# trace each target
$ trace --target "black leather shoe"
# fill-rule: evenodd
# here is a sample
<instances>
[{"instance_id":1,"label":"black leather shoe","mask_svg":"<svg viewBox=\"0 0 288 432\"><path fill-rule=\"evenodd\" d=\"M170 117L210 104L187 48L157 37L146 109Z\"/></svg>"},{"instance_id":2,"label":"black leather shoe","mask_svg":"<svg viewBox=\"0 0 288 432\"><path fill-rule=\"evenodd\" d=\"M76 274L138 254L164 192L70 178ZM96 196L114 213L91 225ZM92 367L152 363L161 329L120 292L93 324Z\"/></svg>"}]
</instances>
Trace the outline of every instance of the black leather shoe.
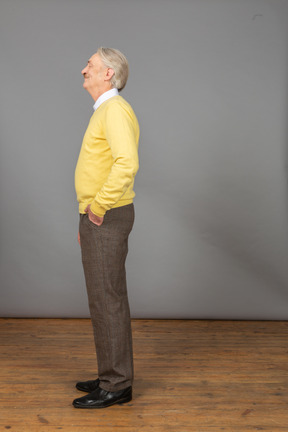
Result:
<instances>
[{"instance_id":1,"label":"black leather shoe","mask_svg":"<svg viewBox=\"0 0 288 432\"><path fill-rule=\"evenodd\" d=\"M99 387L93 391L89 394L82 397L74 400L73 404L75 408L103 408L108 407L115 404L120 404L125 403L131 401L132 397L132 388L131 386L127 388L119 391L113 392L105 391Z\"/></svg>"},{"instance_id":2,"label":"black leather shoe","mask_svg":"<svg viewBox=\"0 0 288 432\"><path fill-rule=\"evenodd\" d=\"M79 382L76 384L76 388L81 391L89 393L97 389L99 386L100 381L99 378L95 380L91 380L83 382Z\"/></svg>"}]
</instances>

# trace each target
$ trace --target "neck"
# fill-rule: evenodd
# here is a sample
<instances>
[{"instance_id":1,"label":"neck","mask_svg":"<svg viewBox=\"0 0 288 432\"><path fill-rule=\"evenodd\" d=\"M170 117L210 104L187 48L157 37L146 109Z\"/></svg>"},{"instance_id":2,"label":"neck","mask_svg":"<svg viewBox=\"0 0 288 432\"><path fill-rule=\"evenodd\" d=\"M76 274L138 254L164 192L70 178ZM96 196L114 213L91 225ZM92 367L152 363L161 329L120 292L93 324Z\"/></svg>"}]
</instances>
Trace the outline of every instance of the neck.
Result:
<instances>
[{"instance_id":1,"label":"neck","mask_svg":"<svg viewBox=\"0 0 288 432\"><path fill-rule=\"evenodd\" d=\"M108 91L112 89L111 85L110 84L106 86L105 86L101 89L93 89L89 90L89 92L94 101L96 102L97 99L103 94Z\"/></svg>"}]
</instances>

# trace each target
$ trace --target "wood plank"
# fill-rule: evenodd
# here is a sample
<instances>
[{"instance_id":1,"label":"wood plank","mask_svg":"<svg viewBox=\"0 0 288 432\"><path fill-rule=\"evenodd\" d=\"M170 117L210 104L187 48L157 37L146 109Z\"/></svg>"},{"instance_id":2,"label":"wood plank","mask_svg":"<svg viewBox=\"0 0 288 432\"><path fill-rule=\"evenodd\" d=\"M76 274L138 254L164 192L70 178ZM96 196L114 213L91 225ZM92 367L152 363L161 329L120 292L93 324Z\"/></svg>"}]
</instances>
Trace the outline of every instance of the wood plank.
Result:
<instances>
[{"instance_id":1,"label":"wood plank","mask_svg":"<svg viewBox=\"0 0 288 432\"><path fill-rule=\"evenodd\" d=\"M96 359L90 319L0 319L1 366L0 371L0 430L23 431L63 431L82 432L93 431L110 432L114 431L195 432L287 431L288 419L287 407L288 395L288 379L287 344L288 322L163 320L132 320L135 360L135 379L133 399L129 404L111 407L103 410L76 410L72 405L72 400L83 394L75 389L75 381L96 377Z\"/></svg>"}]
</instances>

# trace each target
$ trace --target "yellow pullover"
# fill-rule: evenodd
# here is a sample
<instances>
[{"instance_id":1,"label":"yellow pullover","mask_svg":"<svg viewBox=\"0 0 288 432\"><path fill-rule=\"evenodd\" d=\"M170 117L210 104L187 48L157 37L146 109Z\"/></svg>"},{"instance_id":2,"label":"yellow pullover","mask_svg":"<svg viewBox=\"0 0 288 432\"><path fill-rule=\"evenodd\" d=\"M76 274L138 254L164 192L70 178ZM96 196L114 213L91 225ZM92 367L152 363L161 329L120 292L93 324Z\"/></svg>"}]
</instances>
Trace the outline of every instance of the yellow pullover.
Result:
<instances>
[{"instance_id":1,"label":"yellow pullover","mask_svg":"<svg viewBox=\"0 0 288 432\"><path fill-rule=\"evenodd\" d=\"M91 117L88 127L84 136L75 172L75 186L80 213L85 213L86 206L91 203L91 211L96 215L102 217L109 209L123 206L132 203L135 195L133 190L134 178L139 167L138 158L139 125L132 107L121 96L117 95L101 104Z\"/></svg>"}]
</instances>

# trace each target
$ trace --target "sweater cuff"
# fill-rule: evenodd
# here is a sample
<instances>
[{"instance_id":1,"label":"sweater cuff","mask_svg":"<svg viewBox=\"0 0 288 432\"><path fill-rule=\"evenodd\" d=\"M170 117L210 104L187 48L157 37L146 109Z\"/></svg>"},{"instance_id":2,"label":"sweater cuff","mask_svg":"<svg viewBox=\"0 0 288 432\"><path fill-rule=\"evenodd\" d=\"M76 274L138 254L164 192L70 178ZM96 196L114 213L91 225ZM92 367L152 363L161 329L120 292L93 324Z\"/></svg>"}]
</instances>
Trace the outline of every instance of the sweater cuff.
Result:
<instances>
[{"instance_id":1,"label":"sweater cuff","mask_svg":"<svg viewBox=\"0 0 288 432\"><path fill-rule=\"evenodd\" d=\"M105 209L99 205L98 205L96 201L93 201L91 204L90 209L94 215L101 217L105 217L104 216L106 212L106 209Z\"/></svg>"}]
</instances>

